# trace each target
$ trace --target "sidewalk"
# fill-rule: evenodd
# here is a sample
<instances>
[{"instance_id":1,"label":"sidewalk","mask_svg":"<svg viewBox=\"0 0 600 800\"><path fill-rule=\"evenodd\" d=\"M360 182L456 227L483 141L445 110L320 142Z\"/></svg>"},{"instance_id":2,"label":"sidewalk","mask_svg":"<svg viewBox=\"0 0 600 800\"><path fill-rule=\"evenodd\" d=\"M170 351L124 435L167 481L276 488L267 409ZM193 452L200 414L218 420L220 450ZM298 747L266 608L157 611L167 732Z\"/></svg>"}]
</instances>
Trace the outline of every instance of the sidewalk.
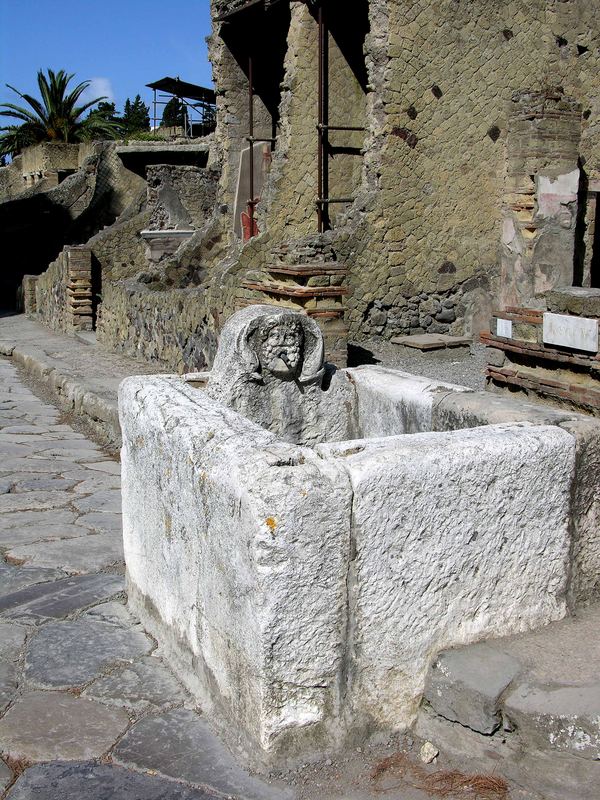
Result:
<instances>
[{"instance_id":1,"label":"sidewalk","mask_svg":"<svg viewBox=\"0 0 600 800\"><path fill-rule=\"evenodd\" d=\"M89 343L82 338L54 332L37 322L29 319L23 315L0 315L0 355L12 357L14 362L45 385L61 407L82 417L93 429L101 441L113 449L120 447L120 431L117 409L117 395L119 383L128 375L153 374L167 371L163 366L133 359L108 352L93 343L93 335L88 335Z\"/></svg>"}]
</instances>

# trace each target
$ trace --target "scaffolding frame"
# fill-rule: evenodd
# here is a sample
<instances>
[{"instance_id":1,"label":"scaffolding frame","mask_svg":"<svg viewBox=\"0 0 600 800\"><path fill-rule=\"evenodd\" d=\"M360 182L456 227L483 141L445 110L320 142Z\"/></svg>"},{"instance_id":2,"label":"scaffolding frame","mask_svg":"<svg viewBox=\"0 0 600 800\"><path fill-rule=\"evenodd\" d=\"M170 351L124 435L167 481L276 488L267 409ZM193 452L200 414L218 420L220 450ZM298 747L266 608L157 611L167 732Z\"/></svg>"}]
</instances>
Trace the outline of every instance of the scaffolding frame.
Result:
<instances>
[{"instance_id":1,"label":"scaffolding frame","mask_svg":"<svg viewBox=\"0 0 600 800\"><path fill-rule=\"evenodd\" d=\"M200 136L204 136L214 130L216 123L216 95L213 90L182 81L178 78L167 78L145 85L153 90L153 105L152 128L155 132L160 126L162 118L158 116L158 106L165 106L176 96L183 108L183 123L184 136L191 139L195 134L195 126L200 125Z\"/></svg>"}]
</instances>

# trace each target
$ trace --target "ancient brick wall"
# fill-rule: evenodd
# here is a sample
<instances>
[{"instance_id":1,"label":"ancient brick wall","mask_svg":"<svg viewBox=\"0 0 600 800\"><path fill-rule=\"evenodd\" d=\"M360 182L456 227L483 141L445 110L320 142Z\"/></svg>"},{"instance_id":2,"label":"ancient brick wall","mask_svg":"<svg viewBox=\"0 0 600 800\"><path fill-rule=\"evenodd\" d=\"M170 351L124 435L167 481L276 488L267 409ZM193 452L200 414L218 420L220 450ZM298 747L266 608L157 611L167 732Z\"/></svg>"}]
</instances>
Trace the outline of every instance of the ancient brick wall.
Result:
<instances>
[{"instance_id":1,"label":"ancient brick wall","mask_svg":"<svg viewBox=\"0 0 600 800\"><path fill-rule=\"evenodd\" d=\"M369 30L364 43L366 78L363 86L348 61L342 32L330 37L330 123L366 126L366 133L340 133L334 142L342 151L363 146L362 155L342 154L330 164L330 187L355 197L353 204L337 209L329 239L337 260L349 270L346 316L352 338L427 332L475 333L487 327L491 310L500 297L503 223L510 205L511 124L516 96L561 94L571 106L570 143L586 180L600 181L600 98L596 82L600 64L600 25L593 7L583 0L510 0L497 4L486 0L398 1L373 0L368 4ZM267 12L261 3L224 23L215 21L210 50L218 92L218 123L208 163L222 168L216 204L219 211L205 237L194 237L143 284L128 282L129 302L121 301L123 287L112 287L113 309L105 301L106 337L115 347L138 348L181 369L183 348L196 353L190 335L206 358L221 322L242 302L261 301L261 295L244 287L252 277L261 280L277 247L317 233L317 22L310 4L281 2ZM240 159L248 131L248 52L263 53L265 37L277 44L283 74L277 110L273 116L273 89L257 78L255 108L256 134L267 135L270 122L275 125L276 138L269 177L257 210L259 234L246 244L234 233L233 214ZM187 317L171 313L174 291L187 309L188 293L201 308L194 317L194 334L186 330ZM566 246L561 248L561 270L568 261L574 233L571 214ZM234 2L213 2L214 18L238 5ZM131 306L154 321L146 328L135 318ZM345 4L332 0L327 7L342 15ZM288 18L274 9L289 8ZM202 360L193 355L187 367Z\"/></svg>"},{"instance_id":2,"label":"ancient brick wall","mask_svg":"<svg viewBox=\"0 0 600 800\"><path fill-rule=\"evenodd\" d=\"M146 210L140 210L134 205L129 211L116 221L113 225L98 233L86 243L92 252L96 263L98 273L103 287L109 281L127 278L137 274L146 267L145 246L139 232L148 224L149 214Z\"/></svg>"},{"instance_id":3,"label":"ancient brick wall","mask_svg":"<svg viewBox=\"0 0 600 800\"><path fill-rule=\"evenodd\" d=\"M377 190L367 205L363 231L349 234L346 247L357 253L351 273L353 284L348 317L353 333L395 334L434 329L456 333L484 328L490 299L498 292L498 273L509 110L513 93L522 89L538 90L558 84L584 108L597 108L597 92L591 85L598 64L599 27L585 2L552 3L539 0L524 5L517 2L371 3L370 78L376 96L372 98L371 137L365 180ZM599 139L584 115L581 153L592 168L598 168ZM429 319L431 302L447 304L455 300L456 321ZM413 313L407 330L406 302Z\"/></svg>"},{"instance_id":4,"label":"ancient brick wall","mask_svg":"<svg viewBox=\"0 0 600 800\"><path fill-rule=\"evenodd\" d=\"M363 183L352 191L358 197L349 214L338 218L335 235L340 258L350 267L351 285L347 316L353 336L376 334L385 336L422 331L468 333L485 327L492 302L499 290L500 240L506 184L508 126L512 94L525 90L540 91L557 83L583 108L581 151L591 175L598 167L597 93L592 84L598 64L598 25L584 2L545 2L491 4L487 2L394 3L370 2L370 31L365 45L369 79L366 152L359 169ZM297 236L315 231L316 165L316 23L305 4L293 4L286 59L286 81L281 106L281 127L271 173L271 185L259 214L259 228L270 232L265 247L280 237ZM337 124L360 111L359 96L337 86L345 70L334 42L330 47L331 72L330 117ZM261 266L269 256L255 243L252 267ZM239 263L242 274L248 261L242 252Z\"/></svg>"}]
</instances>

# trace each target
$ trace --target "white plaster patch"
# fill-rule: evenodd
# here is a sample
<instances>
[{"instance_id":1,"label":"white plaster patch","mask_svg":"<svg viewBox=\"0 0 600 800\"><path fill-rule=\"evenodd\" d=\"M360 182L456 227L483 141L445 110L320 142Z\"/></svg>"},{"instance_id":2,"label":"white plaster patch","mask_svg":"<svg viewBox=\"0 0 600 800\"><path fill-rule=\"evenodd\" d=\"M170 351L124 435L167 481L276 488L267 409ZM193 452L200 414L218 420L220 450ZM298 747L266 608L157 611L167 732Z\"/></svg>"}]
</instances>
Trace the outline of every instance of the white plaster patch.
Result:
<instances>
[{"instance_id":1,"label":"white plaster patch","mask_svg":"<svg viewBox=\"0 0 600 800\"><path fill-rule=\"evenodd\" d=\"M537 193L537 201L538 205L537 214L542 217L560 217L565 205L576 202L579 186L579 169L577 168L570 172L559 176L555 179L542 175L538 176Z\"/></svg>"}]
</instances>

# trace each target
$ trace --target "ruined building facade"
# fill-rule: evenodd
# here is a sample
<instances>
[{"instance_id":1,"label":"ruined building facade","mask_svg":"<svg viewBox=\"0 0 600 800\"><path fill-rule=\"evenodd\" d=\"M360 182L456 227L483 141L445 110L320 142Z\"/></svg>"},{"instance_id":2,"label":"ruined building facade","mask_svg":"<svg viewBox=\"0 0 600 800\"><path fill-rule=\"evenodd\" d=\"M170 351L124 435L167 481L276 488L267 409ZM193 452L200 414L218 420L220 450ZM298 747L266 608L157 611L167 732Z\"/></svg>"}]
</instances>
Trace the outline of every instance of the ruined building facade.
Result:
<instances>
[{"instance_id":1,"label":"ruined building facade","mask_svg":"<svg viewBox=\"0 0 600 800\"><path fill-rule=\"evenodd\" d=\"M218 181L211 209L196 219L182 245L152 260L137 275L103 282L97 338L113 349L157 360L180 372L210 365L223 322L237 309L258 301L303 308L321 324L332 357L342 362L344 341L427 332L474 335L487 328L493 308L538 305L538 294L563 285L600 285L600 226L594 227L596 198L600 188L600 20L588 0L352 0L213 0L210 50L217 92L217 131L211 139L205 168ZM152 218L165 218L156 184L149 191Z\"/></svg>"}]
</instances>

